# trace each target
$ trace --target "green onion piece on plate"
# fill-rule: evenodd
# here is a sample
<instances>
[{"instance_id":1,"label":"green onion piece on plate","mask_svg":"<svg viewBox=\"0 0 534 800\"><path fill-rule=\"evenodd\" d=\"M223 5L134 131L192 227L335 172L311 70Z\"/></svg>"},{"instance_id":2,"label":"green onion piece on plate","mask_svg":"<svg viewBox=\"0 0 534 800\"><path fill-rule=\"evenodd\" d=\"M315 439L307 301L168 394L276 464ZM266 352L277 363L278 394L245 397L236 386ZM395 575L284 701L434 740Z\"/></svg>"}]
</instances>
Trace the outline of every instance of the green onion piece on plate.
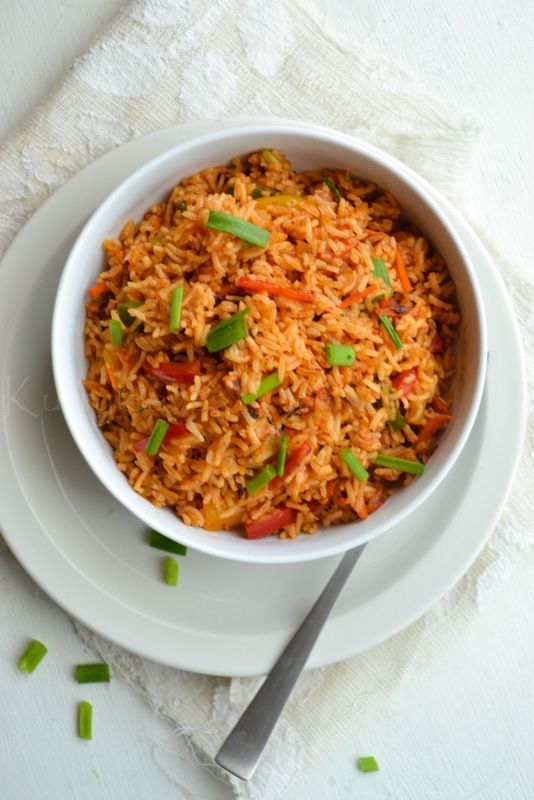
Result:
<instances>
[{"instance_id":1,"label":"green onion piece on plate","mask_svg":"<svg viewBox=\"0 0 534 800\"><path fill-rule=\"evenodd\" d=\"M282 435L279 440L279 448L278 452L276 472L277 476L282 477L284 474L285 465L288 446L288 436Z\"/></svg>"},{"instance_id":2,"label":"green onion piece on plate","mask_svg":"<svg viewBox=\"0 0 534 800\"><path fill-rule=\"evenodd\" d=\"M391 287L391 283L387 268L383 260L381 259L373 259L373 274L383 280L386 286ZM390 293L393 294L393 292Z\"/></svg>"},{"instance_id":3,"label":"green onion piece on plate","mask_svg":"<svg viewBox=\"0 0 534 800\"><path fill-rule=\"evenodd\" d=\"M389 319L386 315L380 315L380 319L386 331L390 337L396 349L401 349L403 346L402 342L397 332Z\"/></svg>"},{"instance_id":4,"label":"green onion piece on plate","mask_svg":"<svg viewBox=\"0 0 534 800\"><path fill-rule=\"evenodd\" d=\"M266 247L269 240L270 235L269 231L244 220L241 218L224 212L210 211L207 224L208 228L229 233L241 239L251 245L255 245L262 248Z\"/></svg>"},{"instance_id":5,"label":"green onion piece on plate","mask_svg":"<svg viewBox=\"0 0 534 800\"><path fill-rule=\"evenodd\" d=\"M321 173L321 177L324 182L327 186L332 192L335 196L337 200L341 200L341 195L339 190L335 184L325 173Z\"/></svg>"},{"instance_id":6,"label":"green onion piece on plate","mask_svg":"<svg viewBox=\"0 0 534 800\"><path fill-rule=\"evenodd\" d=\"M165 436L169 428L169 424L165 420L159 419L155 424L145 448L145 452L151 455L155 455L157 454Z\"/></svg>"},{"instance_id":7,"label":"green onion piece on plate","mask_svg":"<svg viewBox=\"0 0 534 800\"><path fill-rule=\"evenodd\" d=\"M126 327L130 327L134 322L136 319L129 314L129 309L141 307L142 303L137 301L129 301L122 303L118 304L117 308L120 319Z\"/></svg>"},{"instance_id":8,"label":"green onion piece on plate","mask_svg":"<svg viewBox=\"0 0 534 800\"><path fill-rule=\"evenodd\" d=\"M30 674L31 674L49 650L47 648L44 644L37 640L33 640L19 660L18 665L20 669Z\"/></svg>"},{"instance_id":9,"label":"green onion piece on plate","mask_svg":"<svg viewBox=\"0 0 534 800\"><path fill-rule=\"evenodd\" d=\"M402 458L391 456L384 454L379 454L374 458L374 463L378 466L380 466L401 472L404 472L416 475L422 475L425 469L425 465L416 460L414 461Z\"/></svg>"},{"instance_id":10,"label":"green onion piece on plate","mask_svg":"<svg viewBox=\"0 0 534 800\"><path fill-rule=\"evenodd\" d=\"M366 773L379 771L379 767L376 760L373 756L362 756L357 761L357 766L359 770Z\"/></svg>"},{"instance_id":11,"label":"green onion piece on plate","mask_svg":"<svg viewBox=\"0 0 534 800\"><path fill-rule=\"evenodd\" d=\"M177 586L178 582L179 569L179 565L177 561L173 557L166 556L164 559L164 581L167 585L172 586Z\"/></svg>"},{"instance_id":12,"label":"green onion piece on plate","mask_svg":"<svg viewBox=\"0 0 534 800\"><path fill-rule=\"evenodd\" d=\"M171 295L169 328L171 332L176 332L180 326L183 295L183 286L179 286L173 290Z\"/></svg>"},{"instance_id":13,"label":"green onion piece on plate","mask_svg":"<svg viewBox=\"0 0 534 800\"><path fill-rule=\"evenodd\" d=\"M257 199L262 196L263 190L259 185L255 185L257 186L252 190L251 194L251 198L253 199Z\"/></svg>"},{"instance_id":14,"label":"green onion piece on plate","mask_svg":"<svg viewBox=\"0 0 534 800\"><path fill-rule=\"evenodd\" d=\"M327 343L325 346L325 351L326 361L329 366L352 366L354 363L356 355L356 349L351 345L339 345L331 343Z\"/></svg>"},{"instance_id":15,"label":"green onion piece on plate","mask_svg":"<svg viewBox=\"0 0 534 800\"><path fill-rule=\"evenodd\" d=\"M369 477L369 474L363 465L350 448L344 448L340 453L340 457L342 458L346 465L356 478L360 482L366 481Z\"/></svg>"},{"instance_id":16,"label":"green onion piece on plate","mask_svg":"<svg viewBox=\"0 0 534 800\"><path fill-rule=\"evenodd\" d=\"M78 734L81 739L88 740L92 740L92 705L86 701L82 701L79 703L78 724Z\"/></svg>"},{"instance_id":17,"label":"green onion piece on plate","mask_svg":"<svg viewBox=\"0 0 534 800\"><path fill-rule=\"evenodd\" d=\"M122 345L123 339L123 335L122 324L120 320L111 319L109 322L109 327L111 340L113 344L118 347Z\"/></svg>"},{"instance_id":18,"label":"green onion piece on plate","mask_svg":"<svg viewBox=\"0 0 534 800\"><path fill-rule=\"evenodd\" d=\"M166 552L173 553L178 555L187 556L187 546L173 540L154 530L150 530L149 535L149 543L150 547Z\"/></svg>"},{"instance_id":19,"label":"green onion piece on plate","mask_svg":"<svg viewBox=\"0 0 534 800\"><path fill-rule=\"evenodd\" d=\"M175 204L175 209L181 212L185 211L187 208L186 202L180 201Z\"/></svg>"},{"instance_id":20,"label":"green onion piece on plate","mask_svg":"<svg viewBox=\"0 0 534 800\"><path fill-rule=\"evenodd\" d=\"M245 308L234 315L218 323L209 331L206 341L206 346L209 352L217 352L230 346L244 338L248 335L248 328L244 316L249 313L249 309Z\"/></svg>"},{"instance_id":21,"label":"green onion piece on plate","mask_svg":"<svg viewBox=\"0 0 534 800\"><path fill-rule=\"evenodd\" d=\"M242 399L245 404L250 404L274 389L281 385L282 381L281 381L277 372L274 372L262 379L255 393L248 393L242 396Z\"/></svg>"},{"instance_id":22,"label":"green onion piece on plate","mask_svg":"<svg viewBox=\"0 0 534 800\"><path fill-rule=\"evenodd\" d=\"M92 683L110 682L111 679L109 665L106 663L98 663L94 664L89 664L77 665L75 668L75 676L76 680L79 684Z\"/></svg>"},{"instance_id":23,"label":"green onion piece on plate","mask_svg":"<svg viewBox=\"0 0 534 800\"><path fill-rule=\"evenodd\" d=\"M398 409L396 415L393 419L388 421L389 427L394 431L400 431L404 427L405 423L405 418Z\"/></svg>"},{"instance_id":24,"label":"green onion piece on plate","mask_svg":"<svg viewBox=\"0 0 534 800\"><path fill-rule=\"evenodd\" d=\"M246 482L246 489L249 494L254 494L267 485L276 475L276 471L272 465L267 465L251 479Z\"/></svg>"}]
</instances>

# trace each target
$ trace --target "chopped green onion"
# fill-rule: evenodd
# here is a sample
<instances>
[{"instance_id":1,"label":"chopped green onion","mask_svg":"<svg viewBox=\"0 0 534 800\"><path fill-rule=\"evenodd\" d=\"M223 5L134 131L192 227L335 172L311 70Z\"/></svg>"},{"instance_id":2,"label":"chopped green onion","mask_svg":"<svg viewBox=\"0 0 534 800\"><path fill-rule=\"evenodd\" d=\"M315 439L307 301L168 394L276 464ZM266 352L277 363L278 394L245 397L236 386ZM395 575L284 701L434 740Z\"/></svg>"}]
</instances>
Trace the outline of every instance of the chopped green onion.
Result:
<instances>
[{"instance_id":1,"label":"chopped green onion","mask_svg":"<svg viewBox=\"0 0 534 800\"><path fill-rule=\"evenodd\" d=\"M176 211L177 210L178 210L182 212L186 210L187 208L186 202L180 201L175 204Z\"/></svg>"},{"instance_id":2,"label":"chopped green onion","mask_svg":"<svg viewBox=\"0 0 534 800\"><path fill-rule=\"evenodd\" d=\"M385 315L380 315L380 319L386 331L390 337L396 349L401 349L403 346L402 342L397 332L387 316Z\"/></svg>"},{"instance_id":3,"label":"chopped green onion","mask_svg":"<svg viewBox=\"0 0 534 800\"><path fill-rule=\"evenodd\" d=\"M137 301L128 301L123 303L118 304L117 308L120 319L125 326L127 327L131 326L136 319L129 314L129 309L141 307L142 303Z\"/></svg>"},{"instance_id":4,"label":"chopped green onion","mask_svg":"<svg viewBox=\"0 0 534 800\"><path fill-rule=\"evenodd\" d=\"M157 454L165 436L169 428L169 424L165 420L159 419L155 424L147 444L145 448L145 452L151 455L155 455Z\"/></svg>"},{"instance_id":5,"label":"chopped green onion","mask_svg":"<svg viewBox=\"0 0 534 800\"><path fill-rule=\"evenodd\" d=\"M249 404L281 385L282 381L281 381L277 372L273 372L268 376L262 379L255 393L248 393L242 396L242 400L244 403Z\"/></svg>"},{"instance_id":6,"label":"chopped green onion","mask_svg":"<svg viewBox=\"0 0 534 800\"><path fill-rule=\"evenodd\" d=\"M405 423L405 418L398 409L396 415L394 419L388 421L389 425L393 431L400 431L404 427Z\"/></svg>"},{"instance_id":7,"label":"chopped green onion","mask_svg":"<svg viewBox=\"0 0 534 800\"><path fill-rule=\"evenodd\" d=\"M268 465L252 478L245 483L248 494L253 494L257 492L269 483L276 475L276 471L272 465Z\"/></svg>"},{"instance_id":8,"label":"chopped green onion","mask_svg":"<svg viewBox=\"0 0 534 800\"><path fill-rule=\"evenodd\" d=\"M122 345L123 337L122 324L120 320L112 319L109 322L109 327L111 340L113 344L118 347Z\"/></svg>"},{"instance_id":9,"label":"chopped green onion","mask_svg":"<svg viewBox=\"0 0 534 800\"><path fill-rule=\"evenodd\" d=\"M229 195L232 196L234 195L234 188L233 184L227 184L226 189L225 187L224 193Z\"/></svg>"},{"instance_id":10,"label":"chopped green onion","mask_svg":"<svg viewBox=\"0 0 534 800\"><path fill-rule=\"evenodd\" d=\"M279 440L279 446L276 472L277 476L282 477L284 474L285 465L288 446L288 436L282 435Z\"/></svg>"},{"instance_id":11,"label":"chopped green onion","mask_svg":"<svg viewBox=\"0 0 534 800\"><path fill-rule=\"evenodd\" d=\"M335 184L325 173L321 173L321 177L328 188L332 191L338 201L342 198L339 190Z\"/></svg>"},{"instance_id":12,"label":"chopped green onion","mask_svg":"<svg viewBox=\"0 0 534 800\"><path fill-rule=\"evenodd\" d=\"M150 244L155 245L153 244L158 244L164 241L162 236L159 236L154 238L150 241Z\"/></svg>"},{"instance_id":13,"label":"chopped green onion","mask_svg":"<svg viewBox=\"0 0 534 800\"><path fill-rule=\"evenodd\" d=\"M174 289L171 294L170 313L170 331L175 332L179 329L180 325L183 296L183 285Z\"/></svg>"},{"instance_id":14,"label":"chopped green onion","mask_svg":"<svg viewBox=\"0 0 534 800\"><path fill-rule=\"evenodd\" d=\"M149 533L149 543L150 547L166 552L172 553L184 556L187 556L187 546L175 541L152 529Z\"/></svg>"},{"instance_id":15,"label":"chopped green onion","mask_svg":"<svg viewBox=\"0 0 534 800\"><path fill-rule=\"evenodd\" d=\"M255 245L263 248L267 246L270 235L269 231L246 221L239 217L224 212L210 211L207 224L208 228L225 232L233 235L241 239L251 245Z\"/></svg>"},{"instance_id":16,"label":"chopped green onion","mask_svg":"<svg viewBox=\"0 0 534 800\"><path fill-rule=\"evenodd\" d=\"M269 165L276 165L279 163L277 158L274 155L269 149L262 149L262 159Z\"/></svg>"},{"instance_id":17,"label":"chopped green onion","mask_svg":"<svg viewBox=\"0 0 534 800\"><path fill-rule=\"evenodd\" d=\"M331 343L327 343L325 346L325 351L326 361L329 366L352 366L355 360L356 352L355 348L351 345L338 345Z\"/></svg>"},{"instance_id":18,"label":"chopped green onion","mask_svg":"<svg viewBox=\"0 0 534 800\"><path fill-rule=\"evenodd\" d=\"M109 665L106 663L98 663L96 664L91 664L77 665L75 668L75 676L76 680L79 684L109 682L111 681Z\"/></svg>"},{"instance_id":19,"label":"chopped green onion","mask_svg":"<svg viewBox=\"0 0 534 800\"><path fill-rule=\"evenodd\" d=\"M374 458L374 463L378 466L384 467L401 472L405 472L416 475L420 475L424 473L425 465L416 460L415 461L383 454L379 454Z\"/></svg>"},{"instance_id":20,"label":"chopped green onion","mask_svg":"<svg viewBox=\"0 0 534 800\"><path fill-rule=\"evenodd\" d=\"M347 466L357 479L360 482L366 481L369 477L369 474L363 465L350 448L345 448L340 452L340 456Z\"/></svg>"},{"instance_id":21,"label":"chopped green onion","mask_svg":"<svg viewBox=\"0 0 534 800\"><path fill-rule=\"evenodd\" d=\"M79 703L78 728L78 734L81 739L88 740L92 740L92 705L84 700Z\"/></svg>"},{"instance_id":22,"label":"chopped green onion","mask_svg":"<svg viewBox=\"0 0 534 800\"><path fill-rule=\"evenodd\" d=\"M366 773L379 771L379 767L376 760L373 756L366 756L358 758L357 765L359 770Z\"/></svg>"},{"instance_id":23,"label":"chopped green onion","mask_svg":"<svg viewBox=\"0 0 534 800\"><path fill-rule=\"evenodd\" d=\"M256 199L262 196L263 190L264 192L263 188L258 185L252 190L251 195L251 199Z\"/></svg>"},{"instance_id":24,"label":"chopped green onion","mask_svg":"<svg viewBox=\"0 0 534 800\"><path fill-rule=\"evenodd\" d=\"M381 259L373 259L373 274L383 280L386 286L391 287L391 283L387 268L383 260ZM393 294L393 292L390 293Z\"/></svg>"},{"instance_id":25,"label":"chopped green onion","mask_svg":"<svg viewBox=\"0 0 534 800\"><path fill-rule=\"evenodd\" d=\"M30 674L31 674L44 657L48 651L46 646L38 640L33 640L19 660L18 665L20 669Z\"/></svg>"},{"instance_id":26,"label":"chopped green onion","mask_svg":"<svg viewBox=\"0 0 534 800\"><path fill-rule=\"evenodd\" d=\"M173 558L168 556L164 558L164 582L168 585L173 586L177 586L178 583L179 565L177 561Z\"/></svg>"},{"instance_id":27,"label":"chopped green onion","mask_svg":"<svg viewBox=\"0 0 534 800\"><path fill-rule=\"evenodd\" d=\"M216 352L230 346L248 335L248 328L244 316L249 313L249 309L245 308L238 312L234 315L223 320L215 325L210 331L207 336L206 345L209 352Z\"/></svg>"}]
</instances>

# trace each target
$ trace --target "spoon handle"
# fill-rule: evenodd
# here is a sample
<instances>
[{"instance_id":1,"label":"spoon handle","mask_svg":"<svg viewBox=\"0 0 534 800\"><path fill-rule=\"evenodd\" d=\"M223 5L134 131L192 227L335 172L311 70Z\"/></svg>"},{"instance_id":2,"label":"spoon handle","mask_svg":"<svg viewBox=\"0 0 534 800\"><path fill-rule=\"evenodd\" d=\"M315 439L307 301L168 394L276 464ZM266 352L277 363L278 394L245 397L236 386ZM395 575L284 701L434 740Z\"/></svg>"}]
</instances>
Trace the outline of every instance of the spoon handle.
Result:
<instances>
[{"instance_id":1,"label":"spoon handle","mask_svg":"<svg viewBox=\"0 0 534 800\"><path fill-rule=\"evenodd\" d=\"M251 778L278 719L318 637L341 591L365 547L364 544L346 552L321 594L273 667L260 688L223 744L215 758L216 763L229 772L242 779L247 780Z\"/></svg>"}]
</instances>

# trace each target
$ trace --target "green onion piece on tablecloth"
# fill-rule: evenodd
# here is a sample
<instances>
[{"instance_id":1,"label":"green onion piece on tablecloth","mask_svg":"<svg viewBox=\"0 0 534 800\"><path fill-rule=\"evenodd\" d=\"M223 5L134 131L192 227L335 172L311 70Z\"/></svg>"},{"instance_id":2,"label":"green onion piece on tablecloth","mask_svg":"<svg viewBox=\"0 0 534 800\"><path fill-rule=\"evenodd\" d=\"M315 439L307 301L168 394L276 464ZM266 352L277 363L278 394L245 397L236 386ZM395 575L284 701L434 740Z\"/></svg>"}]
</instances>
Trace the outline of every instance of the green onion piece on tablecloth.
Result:
<instances>
[{"instance_id":1,"label":"green onion piece on tablecloth","mask_svg":"<svg viewBox=\"0 0 534 800\"><path fill-rule=\"evenodd\" d=\"M109 322L109 327L111 340L114 346L122 346L123 336L122 324L120 320L111 319Z\"/></svg>"},{"instance_id":2,"label":"green onion piece on tablecloth","mask_svg":"<svg viewBox=\"0 0 534 800\"><path fill-rule=\"evenodd\" d=\"M278 452L276 472L277 476L282 477L284 473L288 444L289 440L287 435L282 435L279 440L279 447Z\"/></svg>"},{"instance_id":3,"label":"green onion piece on tablecloth","mask_svg":"<svg viewBox=\"0 0 534 800\"><path fill-rule=\"evenodd\" d=\"M339 345L331 343L327 343L325 346L325 351L326 363L330 366L352 366L354 363L356 355L356 349L351 345Z\"/></svg>"},{"instance_id":4,"label":"green onion piece on tablecloth","mask_svg":"<svg viewBox=\"0 0 534 800\"><path fill-rule=\"evenodd\" d=\"M149 543L150 547L163 551L183 556L187 556L187 546L173 540L154 530L150 530L149 535Z\"/></svg>"},{"instance_id":5,"label":"green onion piece on tablecloth","mask_svg":"<svg viewBox=\"0 0 534 800\"><path fill-rule=\"evenodd\" d=\"M267 485L276 475L276 471L272 465L268 465L246 482L246 489L249 494L254 494Z\"/></svg>"},{"instance_id":6,"label":"green onion piece on tablecloth","mask_svg":"<svg viewBox=\"0 0 534 800\"><path fill-rule=\"evenodd\" d=\"M400 472L404 472L416 475L422 475L426 466L420 462L392 456L384 454L379 454L374 458L374 463L378 466L392 469Z\"/></svg>"},{"instance_id":7,"label":"green onion piece on tablecloth","mask_svg":"<svg viewBox=\"0 0 534 800\"><path fill-rule=\"evenodd\" d=\"M402 342L397 332L387 316L385 315L380 315L380 319L386 331L390 337L396 349L401 349L403 346Z\"/></svg>"},{"instance_id":8,"label":"green onion piece on tablecloth","mask_svg":"<svg viewBox=\"0 0 534 800\"><path fill-rule=\"evenodd\" d=\"M92 740L92 705L86 701L82 701L79 703L78 722L78 734L81 739L86 740Z\"/></svg>"},{"instance_id":9,"label":"green onion piece on tablecloth","mask_svg":"<svg viewBox=\"0 0 534 800\"><path fill-rule=\"evenodd\" d=\"M19 660L18 665L20 669L30 674L31 674L49 650L47 648L44 644L37 640L33 640Z\"/></svg>"},{"instance_id":10,"label":"green onion piece on tablecloth","mask_svg":"<svg viewBox=\"0 0 534 800\"><path fill-rule=\"evenodd\" d=\"M145 452L151 455L155 455L157 454L165 436L169 428L169 424L165 420L159 419L155 424L147 444L145 448Z\"/></svg>"},{"instance_id":11,"label":"green onion piece on tablecloth","mask_svg":"<svg viewBox=\"0 0 534 800\"><path fill-rule=\"evenodd\" d=\"M183 286L179 286L173 290L171 295L169 327L171 332L176 332L180 326L183 295Z\"/></svg>"},{"instance_id":12,"label":"green onion piece on tablecloth","mask_svg":"<svg viewBox=\"0 0 534 800\"><path fill-rule=\"evenodd\" d=\"M81 684L90 683L95 683L110 682L111 679L109 665L106 663L97 663L95 664L89 664L77 665L75 668L75 677L77 682Z\"/></svg>"},{"instance_id":13,"label":"green onion piece on tablecloth","mask_svg":"<svg viewBox=\"0 0 534 800\"><path fill-rule=\"evenodd\" d=\"M207 224L208 228L228 233L237 237L249 244L264 248L268 243L270 235L269 231L244 220L241 218L224 212L210 211Z\"/></svg>"},{"instance_id":14,"label":"green onion piece on tablecloth","mask_svg":"<svg viewBox=\"0 0 534 800\"><path fill-rule=\"evenodd\" d=\"M245 404L250 404L274 389L281 385L282 381L281 381L277 372L274 372L262 379L255 393L248 393L242 396L242 399Z\"/></svg>"},{"instance_id":15,"label":"green onion piece on tablecloth","mask_svg":"<svg viewBox=\"0 0 534 800\"><path fill-rule=\"evenodd\" d=\"M177 586L178 582L179 568L179 563L173 558L168 556L164 558L164 581L167 585L172 586Z\"/></svg>"},{"instance_id":16,"label":"green onion piece on tablecloth","mask_svg":"<svg viewBox=\"0 0 534 800\"><path fill-rule=\"evenodd\" d=\"M365 756L359 758L357 762L357 766L359 770L366 773L379 771L379 767L376 760L373 756Z\"/></svg>"},{"instance_id":17,"label":"green onion piece on tablecloth","mask_svg":"<svg viewBox=\"0 0 534 800\"><path fill-rule=\"evenodd\" d=\"M360 483L369 478L369 474L363 465L350 448L345 448L340 452L340 456L350 470Z\"/></svg>"}]
</instances>

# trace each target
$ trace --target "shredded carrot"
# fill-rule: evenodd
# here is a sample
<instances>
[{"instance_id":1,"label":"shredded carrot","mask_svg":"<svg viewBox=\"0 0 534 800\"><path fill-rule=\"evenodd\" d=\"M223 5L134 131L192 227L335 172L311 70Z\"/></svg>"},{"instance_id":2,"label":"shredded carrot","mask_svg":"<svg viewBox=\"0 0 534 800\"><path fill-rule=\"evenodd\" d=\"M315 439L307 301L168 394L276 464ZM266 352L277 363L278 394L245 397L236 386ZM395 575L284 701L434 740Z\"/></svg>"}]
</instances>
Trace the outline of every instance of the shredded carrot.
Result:
<instances>
[{"instance_id":1,"label":"shredded carrot","mask_svg":"<svg viewBox=\"0 0 534 800\"><path fill-rule=\"evenodd\" d=\"M105 283L98 283L89 288L87 294L93 299L95 299L105 292L109 290Z\"/></svg>"},{"instance_id":2,"label":"shredded carrot","mask_svg":"<svg viewBox=\"0 0 534 800\"><path fill-rule=\"evenodd\" d=\"M379 235L383 236L388 237L388 234L383 231L378 231L365 228L364 227L363 231L369 235L369 236L374 235Z\"/></svg>"},{"instance_id":3,"label":"shredded carrot","mask_svg":"<svg viewBox=\"0 0 534 800\"><path fill-rule=\"evenodd\" d=\"M419 442L427 441L432 437L434 433L447 425L451 421L452 417L450 414L435 414L427 421L421 429L418 439Z\"/></svg>"},{"instance_id":4,"label":"shredded carrot","mask_svg":"<svg viewBox=\"0 0 534 800\"><path fill-rule=\"evenodd\" d=\"M402 288L405 293L409 293L412 288L402 253L398 245L396 247L395 257L397 269L398 276L402 286Z\"/></svg>"},{"instance_id":5,"label":"shredded carrot","mask_svg":"<svg viewBox=\"0 0 534 800\"><path fill-rule=\"evenodd\" d=\"M367 502L366 506L368 514L374 513L380 506L384 503L388 496L386 492L382 490L379 490L372 499Z\"/></svg>"},{"instance_id":6,"label":"shredded carrot","mask_svg":"<svg viewBox=\"0 0 534 800\"><path fill-rule=\"evenodd\" d=\"M450 411L449 407L441 397L435 396L431 402L432 407L439 413L442 414L450 415Z\"/></svg>"},{"instance_id":7,"label":"shredded carrot","mask_svg":"<svg viewBox=\"0 0 534 800\"><path fill-rule=\"evenodd\" d=\"M114 391L118 390L117 389L117 384L113 371L109 365L106 366L106 370L108 377L109 381Z\"/></svg>"},{"instance_id":8,"label":"shredded carrot","mask_svg":"<svg viewBox=\"0 0 534 800\"><path fill-rule=\"evenodd\" d=\"M252 293L265 293L271 296L281 296L290 299L302 302L315 302L315 296L311 293L306 292L288 287L279 286L263 280L247 277L239 277L236 282L236 287Z\"/></svg>"},{"instance_id":9,"label":"shredded carrot","mask_svg":"<svg viewBox=\"0 0 534 800\"><path fill-rule=\"evenodd\" d=\"M368 286L360 292L357 292L347 297L341 302L340 307L345 308L355 302L358 302L372 293L377 290L376 283Z\"/></svg>"}]
</instances>

